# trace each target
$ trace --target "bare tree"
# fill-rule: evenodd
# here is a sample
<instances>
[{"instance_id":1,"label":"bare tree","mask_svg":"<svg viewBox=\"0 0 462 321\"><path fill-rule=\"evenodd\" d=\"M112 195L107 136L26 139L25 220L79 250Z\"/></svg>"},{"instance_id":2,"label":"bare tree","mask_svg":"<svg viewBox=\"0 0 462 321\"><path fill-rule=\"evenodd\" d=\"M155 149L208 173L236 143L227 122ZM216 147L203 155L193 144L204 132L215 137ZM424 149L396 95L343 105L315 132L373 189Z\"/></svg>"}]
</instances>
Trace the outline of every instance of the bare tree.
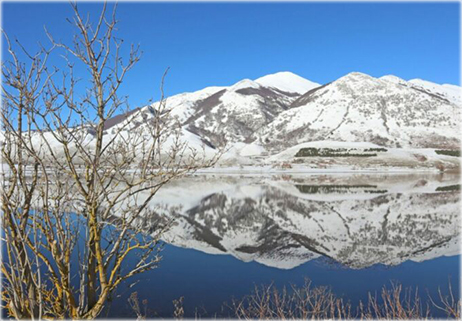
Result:
<instances>
[{"instance_id":1,"label":"bare tree","mask_svg":"<svg viewBox=\"0 0 462 321\"><path fill-rule=\"evenodd\" d=\"M144 219L156 210L150 204L157 191L170 180L214 164L220 155L219 151L211 157L206 157L205 150L200 151L189 148L182 136L182 128L171 116L162 92L162 99L151 108L124 113L114 125L114 115L128 109L126 100L119 95L119 89L127 74L140 59L139 49L134 45L125 60L122 56L122 41L116 37L116 4L111 11L105 3L95 24L81 14L76 3L71 3L74 15L70 21L76 30L72 44L67 44L56 40L47 32L51 45L49 49L43 47L35 54L30 54L18 42L13 43L4 34L11 59L2 63L2 228L4 245L1 266L3 277L2 299L9 315L15 318L58 318L91 319L96 318L121 282L155 267L159 261L159 240L170 222L159 222L150 227L151 235L145 235ZM48 58L57 51L61 53L67 65L66 71L50 67ZM140 258L131 267L126 259L135 254ZM73 74L85 70L87 76L80 80Z\"/></svg>"}]
</instances>

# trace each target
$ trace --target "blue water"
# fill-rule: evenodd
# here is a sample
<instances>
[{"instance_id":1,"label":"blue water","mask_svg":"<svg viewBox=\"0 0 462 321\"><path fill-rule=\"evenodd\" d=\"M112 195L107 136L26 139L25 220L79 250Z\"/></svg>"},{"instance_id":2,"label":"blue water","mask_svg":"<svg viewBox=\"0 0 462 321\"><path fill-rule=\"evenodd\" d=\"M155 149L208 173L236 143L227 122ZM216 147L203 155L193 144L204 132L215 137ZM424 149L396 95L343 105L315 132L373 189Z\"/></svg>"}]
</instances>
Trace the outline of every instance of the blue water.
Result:
<instances>
[{"instance_id":1,"label":"blue water","mask_svg":"<svg viewBox=\"0 0 462 321\"><path fill-rule=\"evenodd\" d=\"M111 307L110 316L133 316L127 301L129 294L136 291L140 300L147 299L153 316L170 318L173 312L173 300L184 297L185 317L194 317L198 315L211 318L217 314L224 317L229 312L221 308L225 302L230 303L232 298L239 298L251 292L255 285L270 284L280 287L292 284L302 285L305 278L309 278L313 285L329 285L337 295L346 298L354 305L361 300L366 301L368 292L379 293L383 285L391 286L391 282L398 282L405 287L418 287L423 300L429 294L436 299L439 286L445 293L450 281L455 295L459 298L460 286L460 256L443 257L418 263L407 261L397 266L389 267L382 265L376 265L365 269L357 270L331 264L319 259L308 262L290 270L282 270L270 267L254 262L245 263L229 255L213 255L190 249L185 249L167 245L163 252L163 259L159 267L138 278L139 283L130 288L122 287L120 292L124 294ZM432 314L444 317L436 309Z\"/></svg>"}]
</instances>

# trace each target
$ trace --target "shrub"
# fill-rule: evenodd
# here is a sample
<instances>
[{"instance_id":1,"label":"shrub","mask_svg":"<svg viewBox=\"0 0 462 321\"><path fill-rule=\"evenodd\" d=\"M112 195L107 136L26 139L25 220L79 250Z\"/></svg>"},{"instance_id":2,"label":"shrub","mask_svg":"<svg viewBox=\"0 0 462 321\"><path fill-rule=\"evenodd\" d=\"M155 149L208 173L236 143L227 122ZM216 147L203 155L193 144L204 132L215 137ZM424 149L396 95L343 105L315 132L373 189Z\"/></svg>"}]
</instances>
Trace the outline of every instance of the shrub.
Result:
<instances>
[{"instance_id":1,"label":"shrub","mask_svg":"<svg viewBox=\"0 0 462 321\"><path fill-rule=\"evenodd\" d=\"M456 157L460 157L460 150L435 150L436 153L440 155L452 156Z\"/></svg>"},{"instance_id":2,"label":"shrub","mask_svg":"<svg viewBox=\"0 0 462 321\"><path fill-rule=\"evenodd\" d=\"M378 155L376 153L363 153L359 150L353 149L353 150L342 148L335 149L331 148L316 148L310 147L308 148L301 148L295 155L295 157L373 157ZM366 150L362 151L366 152Z\"/></svg>"}]
</instances>

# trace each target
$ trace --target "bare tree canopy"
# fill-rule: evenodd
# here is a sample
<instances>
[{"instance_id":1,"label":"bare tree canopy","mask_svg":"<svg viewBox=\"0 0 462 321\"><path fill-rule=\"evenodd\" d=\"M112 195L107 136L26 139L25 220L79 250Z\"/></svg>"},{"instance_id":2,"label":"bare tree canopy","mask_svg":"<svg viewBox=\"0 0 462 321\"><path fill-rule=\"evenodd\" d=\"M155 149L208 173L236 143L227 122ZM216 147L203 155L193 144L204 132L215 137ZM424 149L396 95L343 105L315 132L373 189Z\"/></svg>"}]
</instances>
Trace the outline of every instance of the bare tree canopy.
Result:
<instances>
[{"instance_id":1,"label":"bare tree canopy","mask_svg":"<svg viewBox=\"0 0 462 321\"><path fill-rule=\"evenodd\" d=\"M170 222L160 222L149 230L154 234L145 236L143 222L155 209L150 207L150 201L161 187L172 179L215 164L221 152L209 159L200 151L190 149L181 138L181 128L170 115L163 97L149 115L142 115L138 112L127 113L116 126L111 126L115 115L129 110L127 101L119 95L120 87L128 73L140 59L139 47L133 45L127 58L121 56L122 40L116 37L116 4L111 9L105 2L100 16L94 24L80 12L76 3L70 3L75 14L71 21L76 30L71 44L59 42L47 33L51 44L49 48L41 47L36 54L29 54L18 41L14 43L4 34L11 59L2 62L2 216L2 234L4 245L1 269L4 277L2 299L10 316L17 319L54 318L92 319L100 315L107 301L121 282L135 275L154 268L159 261L159 242L163 231L170 226ZM48 57L58 53L66 60L67 70L59 70L49 65ZM78 78L73 75L77 68L86 70L86 78L79 80L85 84L85 92L77 89ZM134 266L126 266L127 258L135 253L140 257Z\"/></svg>"}]
</instances>

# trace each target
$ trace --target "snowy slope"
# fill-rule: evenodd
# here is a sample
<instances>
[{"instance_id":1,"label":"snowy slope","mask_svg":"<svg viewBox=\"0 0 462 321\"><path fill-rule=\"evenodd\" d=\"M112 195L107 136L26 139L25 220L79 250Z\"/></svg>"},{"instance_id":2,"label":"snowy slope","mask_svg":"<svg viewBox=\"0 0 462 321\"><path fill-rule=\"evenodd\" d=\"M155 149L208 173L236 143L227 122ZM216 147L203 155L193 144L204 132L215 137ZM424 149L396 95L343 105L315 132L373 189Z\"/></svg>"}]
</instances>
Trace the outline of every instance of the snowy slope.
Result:
<instances>
[{"instance_id":1,"label":"snowy slope","mask_svg":"<svg viewBox=\"0 0 462 321\"><path fill-rule=\"evenodd\" d=\"M196 102L204 99L227 87L208 87L198 91L190 93L184 93L165 98L165 102L167 109L171 110L171 114L176 118L182 123L187 119L192 116L195 111L194 106ZM151 106L157 110L159 104L158 102L154 104Z\"/></svg>"},{"instance_id":2,"label":"snowy slope","mask_svg":"<svg viewBox=\"0 0 462 321\"><path fill-rule=\"evenodd\" d=\"M420 79L413 79L406 81L400 78L393 75L387 75L380 78L380 79L388 81L408 87L422 90L427 91L430 93L438 95L448 100L452 103L456 104L460 106L462 102L462 91L461 87L455 85L445 84L438 84L428 81Z\"/></svg>"},{"instance_id":3,"label":"snowy slope","mask_svg":"<svg viewBox=\"0 0 462 321\"><path fill-rule=\"evenodd\" d=\"M460 105L462 101L462 95L461 88L457 86L448 84L442 84L442 85L427 81L420 79L413 79L408 82L418 87L420 87L434 93L440 94L452 102Z\"/></svg>"}]
</instances>

